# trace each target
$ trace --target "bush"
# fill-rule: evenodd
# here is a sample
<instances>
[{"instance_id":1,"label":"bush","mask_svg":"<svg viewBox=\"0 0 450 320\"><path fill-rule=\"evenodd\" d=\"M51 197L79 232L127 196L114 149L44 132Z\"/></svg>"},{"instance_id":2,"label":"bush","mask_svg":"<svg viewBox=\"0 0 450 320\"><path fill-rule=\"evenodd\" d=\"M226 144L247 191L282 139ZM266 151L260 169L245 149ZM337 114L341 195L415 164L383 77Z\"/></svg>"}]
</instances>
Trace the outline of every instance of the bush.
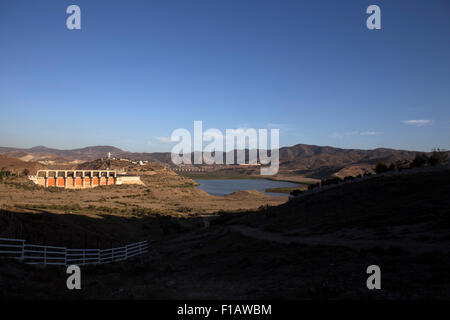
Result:
<instances>
[{"instance_id":1,"label":"bush","mask_svg":"<svg viewBox=\"0 0 450 320\"><path fill-rule=\"evenodd\" d=\"M312 184L308 185L308 190L311 190L315 188L320 187L320 183L314 183L316 184Z\"/></svg>"},{"instance_id":2,"label":"bush","mask_svg":"<svg viewBox=\"0 0 450 320\"><path fill-rule=\"evenodd\" d=\"M397 161L395 164L397 170L400 171L407 169L410 169L410 162L407 160L399 160L401 161Z\"/></svg>"},{"instance_id":3,"label":"bush","mask_svg":"<svg viewBox=\"0 0 450 320\"><path fill-rule=\"evenodd\" d=\"M0 169L0 180L3 180L8 177L11 176L11 172L7 170L2 169L1 171Z\"/></svg>"},{"instance_id":4,"label":"bush","mask_svg":"<svg viewBox=\"0 0 450 320\"><path fill-rule=\"evenodd\" d=\"M29 170L25 168L22 172L22 175L27 176L28 176L30 172L29 171Z\"/></svg>"},{"instance_id":5,"label":"bush","mask_svg":"<svg viewBox=\"0 0 450 320\"><path fill-rule=\"evenodd\" d=\"M290 195L295 196L299 195L303 193L303 191L299 189L297 189L292 191L291 190Z\"/></svg>"},{"instance_id":6,"label":"bush","mask_svg":"<svg viewBox=\"0 0 450 320\"><path fill-rule=\"evenodd\" d=\"M423 167L429 162L429 158L423 153L418 153L415 158L410 165L412 169L413 168L418 168Z\"/></svg>"},{"instance_id":7,"label":"bush","mask_svg":"<svg viewBox=\"0 0 450 320\"><path fill-rule=\"evenodd\" d=\"M193 208L187 207L180 207L176 210L179 212L186 213L188 213L193 211Z\"/></svg>"},{"instance_id":8,"label":"bush","mask_svg":"<svg viewBox=\"0 0 450 320\"><path fill-rule=\"evenodd\" d=\"M334 177L336 178L322 179L322 186L328 185L337 184L342 181L339 177Z\"/></svg>"},{"instance_id":9,"label":"bush","mask_svg":"<svg viewBox=\"0 0 450 320\"><path fill-rule=\"evenodd\" d=\"M448 160L448 153L444 150L442 150L438 148L437 148L433 150L432 154L428 160L428 163L432 166L433 166L446 163Z\"/></svg>"},{"instance_id":10,"label":"bush","mask_svg":"<svg viewBox=\"0 0 450 320\"><path fill-rule=\"evenodd\" d=\"M380 161L376 166L375 170L377 174L380 174L388 171L388 169L387 165L383 162Z\"/></svg>"}]
</instances>

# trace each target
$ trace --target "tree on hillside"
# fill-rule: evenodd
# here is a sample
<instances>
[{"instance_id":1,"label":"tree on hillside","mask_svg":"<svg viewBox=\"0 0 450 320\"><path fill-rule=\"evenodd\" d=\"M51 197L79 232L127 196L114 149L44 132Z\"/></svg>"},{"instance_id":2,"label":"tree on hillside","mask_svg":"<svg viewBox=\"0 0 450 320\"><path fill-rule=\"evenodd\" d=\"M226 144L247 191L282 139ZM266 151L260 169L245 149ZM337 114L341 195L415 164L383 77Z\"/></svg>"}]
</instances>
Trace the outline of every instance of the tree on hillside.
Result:
<instances>
[{"instance_id":1,"label":"tree on hillside","mask_svg":"<svg viewBox=\"0 0 450 320\"><path fill-rule=\"evenodd\" d=\"M447 151L437 148L433 150L432 154L428 160L429 164L433 166L446 163L448 160L448 155Z\"/></svg>"},{"instance_id":2,"label":"tree on hillside","mask_svg":"<svg viewBox=\"0 0 450 320\"><path fill-rule=\"evenodd\" d=\"M0 180L2 180L2 182L5 178L10 176L11 174L11 172L7 170L2 169L1 171L0 169Z\"/></svg>"},{"instance_id":3,"label":"tree on hillside","mask_svg":"<svg viewBox=\"0 0 450 320\"><path fill-rule=\"evenodd\" d=\"M397 166L393 163L392 162L388 168L388 171L397 171Z\"/></svg>"},{"instance_id":4,"label":"tree on hillside","mask_svg":"<svg viewBox=\"0 0 450 320\"><path fill-rule=\"evenodd\" d=\"M347 176L345 177L344 178L344 182L351 181L355 179L355 177L351 176Z\"/></svg>"},{"instance_id":5,"label":"tree on hillside","mask_svg":"<svg viewBox=\"0 0 450 320\"><path fill-rule=\"evenodd\" d=\"M338 177L332 177L334 178L322 179L321 181L321 185L323 186L328 185L337 184L343 180Z\"/></svg>"},{"instance_id":6,"label":"tree on hillside","mask_svg":"<svg viewBox=\"0 0 450 320\"><path fill-rule=\"evenodd\" d=\"M24 176L28 176L29 175L29 171L26 167L22 172L22 173Z\"/></svg>"},{"instance_id":7,"label":"tree on hillside","mask_svg":"<svg viewBox=\"0 0 450 320\"><path fill-rule=\"evenodd\" d=\"M415 158L410 165L412 169L413 168L415 167L417 168L425 166L428 163L429 159L424 153L418 153Z\"/></svg>"},{"instance_id":8,"label":"tree on hillside","mask_svg":"<svg viewBox=\"0 0 450 320\"><path fill-rule=\"evenodd\" d=\"M312 189L320 187L320 183L314 183L316 184L312 184L308 185L308 190L312 190Z\"/></svg>"},{"instance_id":9,"label":"tree on hillside","mask_svg":"<svg viewBox=\"0 0 450 320\"><path fill-rule=\"evenodd\" d=\"M303 193L303 191L299 189L297 189L292 191L291 190L290 195L295 196L299 195Z\"/></svg>"},{"instance_id":10,"label":"tree on hillside","mask_svg":"<svg viewBox=\"0 0 450 320\"><path fill-rule=\"evenodd\" d=\"M388 171L388 167L387 166L384 162L380 161L376 166L375 170L377 174L383 173Z\"/></svg>"}]
</instances>

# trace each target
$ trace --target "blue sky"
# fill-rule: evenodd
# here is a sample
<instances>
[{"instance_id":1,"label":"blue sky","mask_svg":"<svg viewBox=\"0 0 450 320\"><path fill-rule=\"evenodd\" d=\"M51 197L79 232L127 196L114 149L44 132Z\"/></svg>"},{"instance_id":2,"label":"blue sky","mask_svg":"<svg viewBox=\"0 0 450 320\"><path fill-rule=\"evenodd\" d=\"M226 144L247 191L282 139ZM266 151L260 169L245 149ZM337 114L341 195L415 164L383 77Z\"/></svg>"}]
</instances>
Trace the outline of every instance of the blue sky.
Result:
<instances>
[{"instance_id":1,"label":"blue sky","mask_svg":"<svg viewBox=\"0 0 450 320\"><path fill-rule=\"evenodd\" d=\"M193 120L202 120L204 129L213 128L280 128L280 142L282 146L300 143L367 149L381 147L429 151L435 147L450 149L450 2L445 0L417 1L303 1L219 0L165 1L0 0L0 110L3 118L0 127L0 146L31 147L37 145L68 149L96 145L113 145L129 151L170 151L172 144L166 142L174 129L183 128L193 131ZM367 30L365 9L373 3L381 7L381 30ZM81 30L67 30L66 25L66 9L71 3L81 7Z\"/></svg>"}]
</instances>

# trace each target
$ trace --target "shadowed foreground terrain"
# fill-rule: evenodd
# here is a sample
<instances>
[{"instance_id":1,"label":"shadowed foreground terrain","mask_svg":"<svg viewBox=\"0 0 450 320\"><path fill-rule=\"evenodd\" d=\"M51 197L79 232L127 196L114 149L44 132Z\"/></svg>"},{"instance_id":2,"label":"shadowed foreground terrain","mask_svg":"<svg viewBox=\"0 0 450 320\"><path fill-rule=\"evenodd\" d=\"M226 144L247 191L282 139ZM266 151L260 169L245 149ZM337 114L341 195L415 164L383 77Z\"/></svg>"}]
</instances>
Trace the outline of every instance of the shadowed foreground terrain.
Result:
<instances>
[{"instance_id":1,"label":"shadowed foreground terrain","mask_svg":"<svg viewBox=\"0 0 450 320\"><path fill-rule=\"evenodd\" d=\"M89 215L49 213L45 211L12 209L4 210L0 215L0 224L3 234L12 233L21 225L32 242L39 241L45 234L45 243L72 246L84 245L106 247L111 244L146 239L150 240L149 253L132 261L82 268L82 290L76 292L67 290L65 269L60 267L40 267L24 265L13 260L0 260L0 298L84 299L245 299L249 298L304 299L450 299L450 202L449 194L450 169L401 176L381 177L328 190L293 200L279 206L265 207L253 212L224 212L214 216L189 216L176 218L153 213L137 216L130 214L124 216L93 212ZM366 287L366 267L374 264L381 267L381 290L370 291ZM99 238L107 242L98 244Z\"/></svg>"}]
</instances>

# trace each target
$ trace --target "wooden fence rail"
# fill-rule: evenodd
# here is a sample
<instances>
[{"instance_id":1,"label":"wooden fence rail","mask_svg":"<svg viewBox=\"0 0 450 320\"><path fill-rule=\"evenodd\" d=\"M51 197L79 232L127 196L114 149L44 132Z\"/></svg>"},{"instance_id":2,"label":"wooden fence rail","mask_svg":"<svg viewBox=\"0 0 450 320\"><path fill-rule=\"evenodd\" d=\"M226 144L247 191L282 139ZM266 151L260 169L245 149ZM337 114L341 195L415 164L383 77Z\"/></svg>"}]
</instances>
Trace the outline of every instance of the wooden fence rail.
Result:
<instances>
[{"instance_id":1,"label":"wooden fence rail","mask_svg":"<svg viewBox=\"0 0 450 320\"><path fill-rule=\"evenodd\" d=\"M108 263L127 260L129 258L146 253L148 250L148 244L147 240L126 245L122 247L106 249L68 249L64 247L46 246L27 244L25 240L18 239L0 238L0 257L12 258L21 260L28 264L61 265L77 265L100 264Z\"/></svg>"}]
</instances>

